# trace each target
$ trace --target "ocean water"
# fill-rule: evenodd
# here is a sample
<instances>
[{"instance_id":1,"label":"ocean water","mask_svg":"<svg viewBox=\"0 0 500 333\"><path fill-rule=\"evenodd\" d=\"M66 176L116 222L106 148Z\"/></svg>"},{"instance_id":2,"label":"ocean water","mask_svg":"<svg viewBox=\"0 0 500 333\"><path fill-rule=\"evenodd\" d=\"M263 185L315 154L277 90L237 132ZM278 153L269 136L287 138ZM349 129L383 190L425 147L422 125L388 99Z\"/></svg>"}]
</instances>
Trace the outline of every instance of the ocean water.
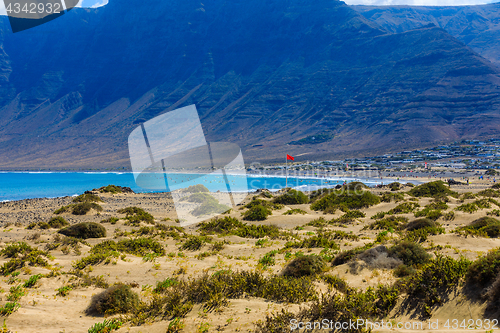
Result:
<instances>
[{"instance_id":1,"label":"ocean water","mask_svg":"<svg viewBox=\"0 0 500 333\"><path fill-rule=\"evenodd\" d=\"M131 188L136 192L162 192L145 189L137 186L132 173L94 172L0 172L0 202L5 201L39 198L49 198L79 195L86 191L112 184ZM228 175L228 181L232 191L238 192L245 191L254 191L261 188L273 190L278 190L285 187L286 177L270 176L256 176ZM305 177L301 178L288 177L288 186L303 190L312 190L325 187L332 187L347 181L351 181L355 179L333 179ZM199 182L192 174L168 174L168 183L171 189L175 189L181 183L183 187ZM223 192L227 191L227 186L222 176L216 175L203 178L203 183L211 192L219 191ZM361 180L370 185L378 184L376 180ZM164 178L163 173L153 176Z\"/></svg>"}]
</instances>

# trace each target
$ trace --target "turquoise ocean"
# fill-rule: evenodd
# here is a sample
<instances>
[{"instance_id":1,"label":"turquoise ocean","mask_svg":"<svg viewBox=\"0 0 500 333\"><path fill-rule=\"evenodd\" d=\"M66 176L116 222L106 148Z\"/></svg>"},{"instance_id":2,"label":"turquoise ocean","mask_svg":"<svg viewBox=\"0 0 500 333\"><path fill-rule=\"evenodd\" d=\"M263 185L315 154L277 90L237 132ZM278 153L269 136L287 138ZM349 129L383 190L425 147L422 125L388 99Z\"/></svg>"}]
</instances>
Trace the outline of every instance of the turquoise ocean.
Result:
<instances>
[{"instance_id":1,"label":"turquoise ocean","mask_svg":"<svg viewBox=\"0 0 500 333\"><path fill-rule=\"evenodd\" d=\"M37 198L49 198L79 195L83 192L111 184L120 186L129 187L136 192L160 192L145 189L137 186L132 173L98 172L0 172L0 202ZM278 190L285 187L286 178L281 176L235 175L228 175L228 181L232 191L239 192L248 190L253 191L264 188L272 190ZM333 187L345 181L349 182L355 179L335 179L306 177L300 178L288 177L288 186L303 190L313 190L318 188ZM220 191L224 192L228 190L222 175L204 176L202 183L212 192ZM175 188L182 183L182 187L199 182L192 174L185 174L178 173L167 175L169 184ZM362 180L369 185L377 185L377 180ZM163 173L157 176L164 178Z\"/></svg>"}]
</instances>

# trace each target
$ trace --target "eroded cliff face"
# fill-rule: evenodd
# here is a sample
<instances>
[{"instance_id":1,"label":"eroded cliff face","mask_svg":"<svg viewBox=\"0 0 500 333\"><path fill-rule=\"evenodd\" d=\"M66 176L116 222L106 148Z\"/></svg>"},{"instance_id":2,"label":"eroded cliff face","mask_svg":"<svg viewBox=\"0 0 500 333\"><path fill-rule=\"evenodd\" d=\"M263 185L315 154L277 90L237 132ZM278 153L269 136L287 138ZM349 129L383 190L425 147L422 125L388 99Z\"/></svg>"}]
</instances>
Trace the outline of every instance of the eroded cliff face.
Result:
<instances>
[{"instance_id":1,"label":"eroded cliff face","mask_svg":"<svg viewBox=\"0 0 500 333\"><path fill-rule=\"evenodd\" d=\"M340 1L265 0L247 1L158 1L138 2L122 0L95 10L76 9L56 20L28 31L12 34L6 18L1 20L0 81L0 168L53 167L85 167L102 168L128 165L127 137L135 127L163 112L191 104L197 105L208 141L232 141L243 147L246 161L280 158L283 153L308 153L310 158L325 158L347 154L365 154L433 144L439 142L495 135L500 126L500 69L443 30L432 25L402 32L391 32L364 17ZM287 144L304 139L306 144Z\"/></svg>"}]
</instances>

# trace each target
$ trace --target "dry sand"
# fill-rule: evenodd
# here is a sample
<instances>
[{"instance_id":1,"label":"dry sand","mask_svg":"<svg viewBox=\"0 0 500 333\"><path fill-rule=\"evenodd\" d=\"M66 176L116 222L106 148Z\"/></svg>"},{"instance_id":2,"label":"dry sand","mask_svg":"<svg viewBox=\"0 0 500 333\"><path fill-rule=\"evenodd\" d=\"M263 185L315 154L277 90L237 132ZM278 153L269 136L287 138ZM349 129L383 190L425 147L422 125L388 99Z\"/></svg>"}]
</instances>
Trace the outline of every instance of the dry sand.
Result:
<instances>
[{"instance_id":1,"label":"dry sand","mask_svg":"<svg viewBox=\"0 0 500 333\"><path fill-rule=\"evenodd\" d=\"M271 250L283 248L285 241L273 240L263 247L255 246L256 239L246 239L235 236L224 237L229 243L221 252L198 260L197 255L208 250L208 244L198 251L182 251L185 257L178 257L180 242L168 237L161 241L167 252L176 255L157 258L154 262L145 262L142 258L127 254L125 260L118 259L116 264L101 264L91 267L90 276L102 276L111 284L116 282L135 283L134 290L146 301L151 295L151 286L155 286L157 282L172 276L181 268L185 268L184 278L199 276L205 272L214 272L221 269L244 270L263 270L258 265L258 259ZM86 316L85 311L93 295L103 290L94 286L75 288L66 297L56 296L56 289L65 285L72 277L71 273L40 279L35 288L28 289L19 302L22 307L6 318L6 324L10 331L22 333L85 332L95 323L104 321L102 317ZM55 216L53 212L62 206L70 204L73 198L25 200L0 204L0 249L12 242L21 241L42 249L54 239L57 230L29 230L25 227L32 222L46 221ZM257 298L230 299L230 304L220 312L204 313L198 303L184 320L185 327L183 332L197 332L200 323L210 323L209 332L249 332L255 329L254 322L264 319L266 314L286 308L293 312L299 310L299 305L279 303ZM99 213L92 211L86 216L77 216L66 213L61 215L72 224L79 222L98 222L109 217L125 218L123 214L117 214L118 209L133 206L141 207L155 217L155 222L174 226L176 215L172 201L167 194L101 194L103 211ZM440 253L457 258L461 255L473 260L489 250L500 246L500 239L465 237L452 233L456 227L465 225L484 215L493 208L480 210L472 214L455 211L456 219L451 221L438 220L446 230L445 234L430 237L423 245L425 248L442 246ZM309 205L295 205L275 211L266 221L249 223L273 224L285 229L292 230L322 216L326 219L338 218L342 213L327 215L311 210ZM469 301L458 291L442 306L433 312L433 319L444 321L448 319L483 319L485 304ZM390 283L396 280L390 270L375 270L363 268L356 273L347 264L329 268L331 274L336 274L345 279L351 287L365 288L382 283ZM389 210L398 204L392 202L365 209L366 217L342 227L333 227L333 229L351 232L361 237L358 241L338 241L342 250L351 249L373 241L380 231L361 229L374 221L369 218L377 212ZM52 268L58 267L61 272L71 272L73 262L88 255L89 246L82 246L79 256L72 251L67 255L59 248L50 252L54 259L50 263ZM145 326L131 327L126 323L116 332L166 332L169 321L160 321ZM114 225L104 224L108 237L104 239L87 239L90 246L94 245L106 239L115 239L117 229L123 232L130 231L138 227L126 226L123 219ZM460 192L477 192L491 186L491 182L474 180L470 186L452 186L453 190ZM18 283L24 281L34 274L49 274L51 269L36 267L22 268ZM389 316L396 321L419 321L399 305ZM279 273L287 262L282 254L276 254L276 264L264 270L266 274ZM0 279L1 305L5 304L9 289L14 285L8 283L8 276ZM306 211L306 215L282 215L291 208L299 208ZM298 234L304 235L317 229L306 225ZM462 203L451 198L449 212ZM242 210L232 211L229 215L241 219ZM325 284L317 283L317 293L326 291ZM301 249L307 253L319 253L321 249ZM185 231L196 234L196 226L190 226ZM430 199L419 199L420 206L430 203ZM0 265L8 261L4 256L0 261ZM412 214L405 214L410 220L415 219ZM388 190L370 189L375 193ZM405 333L412 330L398 330Z\"/></svg>"}]
</instances>

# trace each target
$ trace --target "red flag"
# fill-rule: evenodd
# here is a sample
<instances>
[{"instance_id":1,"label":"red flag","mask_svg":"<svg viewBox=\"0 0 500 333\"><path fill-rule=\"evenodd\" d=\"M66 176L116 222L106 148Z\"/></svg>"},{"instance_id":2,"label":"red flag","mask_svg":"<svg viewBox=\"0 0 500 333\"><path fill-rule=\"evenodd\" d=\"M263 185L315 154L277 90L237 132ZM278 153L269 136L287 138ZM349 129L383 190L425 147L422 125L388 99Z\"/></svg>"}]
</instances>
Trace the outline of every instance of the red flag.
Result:
<instances>
[{"instance_id":1,"label":"red flag","mask_svg":"<svg viewBox=\"0 0 500 333\"><path fill-rule=\"evenodd\" d=\"M294 157L291 156L287 154L287 160L289 160L294 161Z\"/></svg>"}]
</instances>

